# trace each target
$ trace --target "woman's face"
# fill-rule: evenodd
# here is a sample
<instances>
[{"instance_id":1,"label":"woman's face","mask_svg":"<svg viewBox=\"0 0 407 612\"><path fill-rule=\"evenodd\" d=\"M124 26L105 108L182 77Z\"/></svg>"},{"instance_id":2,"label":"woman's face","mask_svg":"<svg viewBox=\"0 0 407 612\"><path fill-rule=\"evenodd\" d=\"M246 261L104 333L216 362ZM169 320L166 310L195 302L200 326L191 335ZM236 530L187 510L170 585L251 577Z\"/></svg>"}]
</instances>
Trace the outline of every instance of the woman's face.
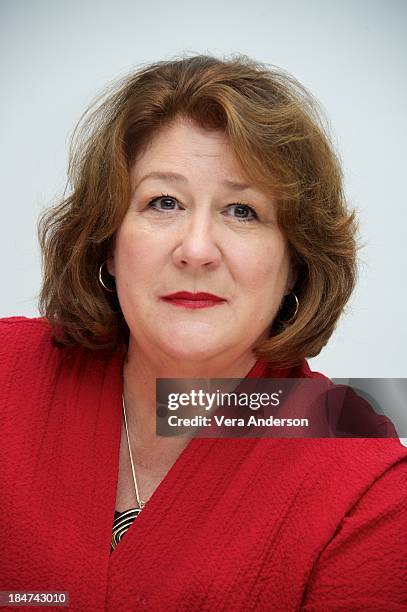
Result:
<instances>
[{"instance_id":1,"label":"woman's face","mask_svg":"<svg viewBox=\"0 0 407 612\"><path fill-rule=\"evenodd\" d=\"M135 163L131 171L131 202L116 236L113 258L109 262L109 271L116 276L116 285L122 310L130 330L130 342L140 351L168 359L201 362L223 356L233 362L245 356L253 356L250 349L258 339L266 335L290 282L290 264L286 241L276 222L276 211L273 199L245 181L228 141L222 132L205 130L186 120L180 120L162 129ZM197 293L212 294L208 298Z\"/></svg>"}]
</instances>

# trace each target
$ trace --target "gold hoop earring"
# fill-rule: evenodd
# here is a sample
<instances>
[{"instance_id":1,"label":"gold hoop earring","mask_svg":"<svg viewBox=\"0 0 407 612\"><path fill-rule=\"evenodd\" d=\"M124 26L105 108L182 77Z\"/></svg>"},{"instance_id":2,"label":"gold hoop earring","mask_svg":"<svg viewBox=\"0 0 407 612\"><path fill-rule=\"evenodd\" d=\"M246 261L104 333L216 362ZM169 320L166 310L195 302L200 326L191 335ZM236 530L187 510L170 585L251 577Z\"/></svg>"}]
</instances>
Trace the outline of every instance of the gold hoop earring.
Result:
<instances>
[{"instance_id":1,"label":"gold hoop earring","mask_svg":"<svg viewBox=\"0 0 407 612\"><path fill-rule=\"evenodd\" d=\"M286 296L291 295L293 296L296 304L294 313L293 314L290 318L286 320L281 320L280 318L280 322L286 324L290 324L294 322L298 313L299 307L299 300L295 293L292 291L291 293Z\"/></svg>"},{"instance_id":2,"label":"gold hoop earring","mask_svg":"<svg viewBox=\"0 0 407 612\"><path fill-rule=\"evenodd\" d=\"M102 273L103 267L111 257L108 258L102 262L99 268L99 272L98 277L99 282L105 290L109 292L114 293L116 292L116 289L109 288L104 282L102 277Z\"/></svg>"}]
</instances>

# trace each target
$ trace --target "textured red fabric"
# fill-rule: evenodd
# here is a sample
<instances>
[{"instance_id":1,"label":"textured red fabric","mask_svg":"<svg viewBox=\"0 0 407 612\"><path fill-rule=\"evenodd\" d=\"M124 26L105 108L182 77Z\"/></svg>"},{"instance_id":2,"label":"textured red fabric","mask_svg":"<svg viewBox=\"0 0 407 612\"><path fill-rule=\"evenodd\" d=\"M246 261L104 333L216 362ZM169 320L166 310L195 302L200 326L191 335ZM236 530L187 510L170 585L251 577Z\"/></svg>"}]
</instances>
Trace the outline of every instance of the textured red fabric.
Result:
<instances>
[{"instance_id":1,"label":"textured red fabric","mask_svg":"<svg viewBox=\"0 0 407 612\"><path fill-rule=\"evenodd\" d=\"M17 318L0 320L1 541L0 590L70 591L70 610L99 612L229 610L324 611L407 611L407 524L405 507L407 488L407 450L395 439L192 439L111 556L110 541L115 505L121 425L122 353L107 358L82 348L62 349L52 346L50 327L44 320ZM259 360L248 375L252 377L269 376L270 371ZM305 362L298 371L284 371L283 375L315 377Z\"/></svg>"}]
</instances>

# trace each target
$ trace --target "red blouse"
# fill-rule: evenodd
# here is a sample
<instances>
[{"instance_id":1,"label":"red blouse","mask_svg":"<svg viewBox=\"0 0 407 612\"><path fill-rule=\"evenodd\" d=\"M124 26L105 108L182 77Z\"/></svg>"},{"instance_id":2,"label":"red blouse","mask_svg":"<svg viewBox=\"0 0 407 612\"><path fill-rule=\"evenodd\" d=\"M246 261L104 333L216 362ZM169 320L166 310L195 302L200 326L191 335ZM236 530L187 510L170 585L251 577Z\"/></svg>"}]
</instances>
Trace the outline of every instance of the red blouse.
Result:
<instances>
[{"instance_id":1,"label":"red blouse","mask_svg":"<svg viewBox=\"0 0 407 612\"><path fill-rule=\"evenodd\" d=\"M386 612L407 610L407 523L405 506L407 489L407 451L397 439L192 439L153 494L149 502L111 555L110 547L116 495L122 415L121 406L123 354L119 353L106 357L81 348L63 349L52 346L50 326L43 320L17 317L0 321L1 530L0 590L69 591L70 609L78 611L128 611L263 610L290 611L381 610ZM271 376L265 365L259 360L247 376L254 377ZM314 377L306 363L289 375Z\"/></svg>"}]
</instances>

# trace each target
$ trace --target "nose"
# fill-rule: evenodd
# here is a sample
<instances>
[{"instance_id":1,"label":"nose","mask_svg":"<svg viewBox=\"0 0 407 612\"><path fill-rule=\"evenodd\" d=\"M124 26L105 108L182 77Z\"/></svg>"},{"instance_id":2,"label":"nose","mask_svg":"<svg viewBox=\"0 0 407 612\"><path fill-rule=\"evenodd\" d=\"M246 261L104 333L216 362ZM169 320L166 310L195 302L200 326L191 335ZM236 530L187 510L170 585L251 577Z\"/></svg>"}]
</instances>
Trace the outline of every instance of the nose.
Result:
<instances>
[{"instance_id":1,"label":"nose","mask_svg":"<svg viewBox=\"0 0 407 612\"><path fill-rule=\"evenodd\" d=\"M176 266L185 269L189 269L197 271L201 269L214 269L219 266L222 258L221 252L216 237L217 233L214 220L211 216L210 211L200 210L192 210L188 215L183 224L177 245L173 253L173 259Z\"/></svg>"}]
</instances>

